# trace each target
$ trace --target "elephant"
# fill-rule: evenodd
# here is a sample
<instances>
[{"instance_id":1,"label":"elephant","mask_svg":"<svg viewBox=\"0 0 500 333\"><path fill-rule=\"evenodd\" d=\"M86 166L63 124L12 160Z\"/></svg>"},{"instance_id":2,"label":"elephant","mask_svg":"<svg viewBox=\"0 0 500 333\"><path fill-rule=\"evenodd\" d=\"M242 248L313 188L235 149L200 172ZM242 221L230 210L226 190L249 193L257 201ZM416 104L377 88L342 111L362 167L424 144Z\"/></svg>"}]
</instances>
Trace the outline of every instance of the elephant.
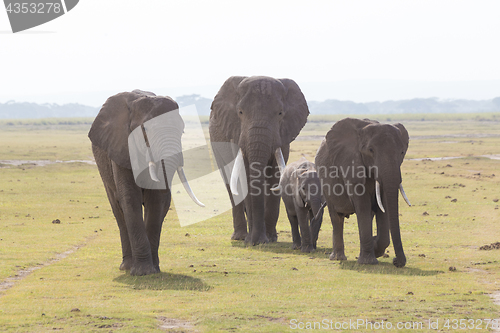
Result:
<instances>
[{"instance_id":1,"label":"elephant","mask_svg":"<svg viewBox=\"0 0 500 333\"><path fill-rule=\"evenodd\" d=\"M288 218L291 224L293 244L292 249L301 249L302 252L312 252L316 249L316 245L320 228L322 223L324 208L327 202L323 199L321 183L313 163L303 157L298 161L288 164L285 168L278 187L270 189L274 191L279 190L285 206Z\"/></svg>"},{"instance_id":2,"label":"elephant","mask_svg":"<svg viewBox=\"0 0 500 333\"><path fill-rule=\"evenodd\" d=\"M189 195L200 205L190 188L183 170L183 164L181 140L184 124L179 114L177 103L169 97L161 97L149 92L136 90L117 94L108 98L95 119L88 134L97 166L114 215L118 224L121 240L123 260L119 270L129 270L131 275L146 275L160 272L158 253L162 224L170 207L171 199L170 189L173 175L177 172Z\"/></svg>"},{"instance_id":3,"label":"elephant","mask_svg":"<svg viewBox=\"0 0 500 333\"><path fill-rule=\"evenodd\" d=\"M378 264L377 258L383 255L392 238L395 254L393 264L397 267L404 267L406 263L400 232L398 205L398 189L409 206L410 204L403 188L400 168L408 148L409 140L408 132L402 124L382 124L376 121L347 118L336 122L326 135L317 152L315 162L322 185L324 195L326 199L333 228L333 251L330 256L330 260L346 260L343 236L344 218L356 213L360 242L360 253L358 257L358 264ZM377 235L373 237L372 228L372 220L376 215Z\"/></svg>"},{"instance_id":4,"label":"elephant","mask_svg":"<svg viewBox=\"0 0 500 333\"><path fill-rule=\"evenodd\" d=\"M269 189L278 185L281 173L289 156L289 146L306 123L309 112L305 98L297 84L292 79L279 79L263 76L232 76L226 80L213 100L209 121L209 133L213 152L231 200L234 232L231 238L235 240L243 240L254 245L277 241L276 224L279 216L280 196ZM242 196L241 189L249 185L248 195ZM233 168L228 170L224 168L234 162Z\"/></svg>"}]
</instances>

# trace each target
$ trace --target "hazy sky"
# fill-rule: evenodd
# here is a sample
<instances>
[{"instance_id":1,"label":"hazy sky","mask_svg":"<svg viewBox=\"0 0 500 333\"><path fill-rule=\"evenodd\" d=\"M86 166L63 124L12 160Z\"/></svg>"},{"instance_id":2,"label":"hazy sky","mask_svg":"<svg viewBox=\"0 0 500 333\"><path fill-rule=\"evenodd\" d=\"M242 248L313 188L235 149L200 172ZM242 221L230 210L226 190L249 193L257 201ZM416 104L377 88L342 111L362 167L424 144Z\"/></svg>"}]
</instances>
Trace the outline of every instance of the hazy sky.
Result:
<instances>
[{"instance_id":1,"label":"hazy sky","mask_svg":"<svg viewBox=\"0 0 500 333\"><path fill-rule=\"evenodd\" d=\"M8 100L64 103L77 102L97 106L113 93L139 88L174 97L188 93L198 93L211 98L230 75L263 75L292 78L300 85L308 100L334 99L364 101L424 97L486 99L500 96L500 0L465 1L456 0L382 1L302 1L286 0L248 1L82 0L73 10L53 21L21 33L12 34L5 9L0 11L0 103Z\"/></svg>"}]
</instances>

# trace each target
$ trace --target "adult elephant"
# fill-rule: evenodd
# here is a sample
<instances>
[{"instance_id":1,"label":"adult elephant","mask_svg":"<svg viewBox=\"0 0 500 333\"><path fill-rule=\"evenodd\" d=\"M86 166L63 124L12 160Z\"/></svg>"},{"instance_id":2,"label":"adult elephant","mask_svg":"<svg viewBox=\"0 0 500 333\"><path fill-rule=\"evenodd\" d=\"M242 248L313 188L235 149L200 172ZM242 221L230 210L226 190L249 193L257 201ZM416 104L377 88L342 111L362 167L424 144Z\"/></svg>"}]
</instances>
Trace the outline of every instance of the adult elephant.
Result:
<instances>
[{"instance_id":1,"label":"adult elephant","mask_svg":"<svg viewBox=\"0 0 500 333\"><path fill-rule=\"evenodd\" d=\"M278 185L280 173L289 157L289 146L306 123L309 112L305 99L298 85L291 79L279 79L263 76L246 77L242 76L232 76L224 83L212 103L209 126L210 137L214 154L227 188L232 204L234 232L232 236L233 240L245 240L253 245L277 241L276 225L279 214L280 196L270 191L270 188ZM239 191L249 183L248 196L238 199ZM234 159L234 169L223 171Z\"/></svg>"},{"instance_id":2,"label":"adult elephant","mask_svg":"<svg viewBox=\"0 0 500 333\"><path fill-rule=\"evenodd\" d=\"M404 193L400 168L407 150L409 141L408 132L402 124L381 124L375 121L346 118L334 124L321 144L316 156L315 161L327 203L333 227L333 250L330 260L346 260L344 249L343 232L344 218L356 212L358 223L360 242L359 264L374 264L378 262L376 258L382 256L389 245L391 236L396 256L392 263L397 267L405 267L406 261L401 240L398 207L398 189L408 204L408 199ZM372 221L376 215L377 235L373 238Z\"/></svg>"},{"instance_id":3,"label":"adult elephant","mask_svg":"<svg viewBox=\"0 0 500 333\"><path fill-rule=\"evenodd\" d=\"M184 124L179 114L177 103L169 97L161 97L149 92L135 90L131 92L120 93L107 99L93 123L89 132L93 152L111 207L119 228L122 248L123 260L120 266L120 270L130 270L130 275L145 275L159 272L158 249L162 224L170 206L171 198L170 188L173 175L177 172L190 196L201 205L190 189L182 168L183 164L181 138Z\"/></svg>"}]
</instances>

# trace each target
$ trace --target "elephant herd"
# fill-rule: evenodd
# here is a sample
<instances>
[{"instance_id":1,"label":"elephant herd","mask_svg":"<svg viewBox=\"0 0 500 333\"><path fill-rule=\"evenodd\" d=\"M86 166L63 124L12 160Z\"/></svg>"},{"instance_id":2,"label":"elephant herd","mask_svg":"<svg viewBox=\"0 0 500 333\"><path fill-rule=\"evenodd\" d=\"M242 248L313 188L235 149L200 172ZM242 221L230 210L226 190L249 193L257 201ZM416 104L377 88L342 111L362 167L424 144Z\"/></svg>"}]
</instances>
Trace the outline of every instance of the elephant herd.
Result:
<instances>
[{"instance_id":1,"label":"elephant herd","mask_svg":"<svg viewBox=\"0 0 500 333\"><path fill-rule=\"evenodd\" d=\"M276 226L282 197L292 229L293 248L308 252L314 251L323 219L323 209L327 206L333 228L333 249L330 260L345 260L343 233L344 218L357 214L360 244L359 264L375 264L392 240L396 256L393 261L395 267L403 267L406 263L399 227L398 190L410 204L404 193L400 168L407 150L409 141L408 133L402 124L381 124L375 121L347 118L335 123L326 135L317 152L314 163L303 159L287 164L291 144L306 123L309 113L305 97L294 80L257 76L250 77L234 76L226 80L213 100L209 122L209 131L212 151L220 171L232 204L233 231L232 238L254 245L277 241ZM169 97L158 96L149 92L136 90L111 96L105 103L91 126L89 134L96 163L114 215L119 227L123 258L120 269L129 270L131 275L145 275L160 272L158 250L162 225L170 206L172 177L177 173L187 192L198 205L203 206L193 193L184 174L181 140L184 124L179 114L177 103ZM373 237L372 220L376 217L377 235Z\"/></svg>"}]
</instances>

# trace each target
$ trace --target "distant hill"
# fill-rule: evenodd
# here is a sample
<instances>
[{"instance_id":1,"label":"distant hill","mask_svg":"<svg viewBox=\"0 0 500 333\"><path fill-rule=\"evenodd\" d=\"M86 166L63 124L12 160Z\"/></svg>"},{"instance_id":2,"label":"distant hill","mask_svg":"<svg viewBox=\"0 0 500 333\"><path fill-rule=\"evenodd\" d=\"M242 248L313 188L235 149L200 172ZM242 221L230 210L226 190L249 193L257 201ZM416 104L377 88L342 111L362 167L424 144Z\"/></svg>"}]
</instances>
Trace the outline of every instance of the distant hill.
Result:
<instances>
[{"instance_id":1,"label":"distant hill","mask_svg":"<svg viewBox=\"0 0 500 333\"><path fill-rule=\"evenodd\" d=\"M101 107L93 107L74 103L61 105L55 104L41 104L22 102L9 101L6 103L0 103L0 119L34 119L60 117L95 117L98 113ZM199 115L209 115L212 101L213 100L194 94L177 97L176 100L180 107L183 107L195 104Z\"/></svg>"},{"instance_id":2,"label":"distant hill","mask_svg":"<svg viewBox=\"0 0 500 333\"><path fill-rule=\"evenodd\" d=\"M365 114L390 114L413 113L464 113L487 112L500 112L500 97L489 100L440 100L436 98L418 98L406 100L360 103L331 99L320 102L316 101L308 101L310 113L315 115L326 114L343 114L348 115ZM101 108L83 105L75 103L62 105L50 104L23 103L10 101L4 104L0 103L0 119L33 119L59 117L95 117ZM193 95L185 95L175 98L180 107L195 105L199 115L209 115L212 100L193 93Z\"/></svg>"},{"instance_id":3,"label":"distant hill","mask_svg":"<svg viewBox=\"0 0 500 333\"><path fill-rule=\"evenodd\" d=\"M436 98L418 98L407 100L377 102L361 103L356 103L351 101L327 100L322 102L308 101L309 110L311 114L390 114L413 113L463 113L486 112L500 112L500 96L491 100L440 100Z\"/></svg>"},{"instance_id":4,"label":"distant hill","mask_svg":"<svg viewBox=\"0 0 500 333\"><path fill-rule=\"evenodd\" d=\"M54 104L19 103L19 102L10 101L4 104L0 103L0 118L5 119L33 119L59 117L95 117L100 109L98 108L83 105L75 103L62 105Z\"/></svg>"}]
</instances>

